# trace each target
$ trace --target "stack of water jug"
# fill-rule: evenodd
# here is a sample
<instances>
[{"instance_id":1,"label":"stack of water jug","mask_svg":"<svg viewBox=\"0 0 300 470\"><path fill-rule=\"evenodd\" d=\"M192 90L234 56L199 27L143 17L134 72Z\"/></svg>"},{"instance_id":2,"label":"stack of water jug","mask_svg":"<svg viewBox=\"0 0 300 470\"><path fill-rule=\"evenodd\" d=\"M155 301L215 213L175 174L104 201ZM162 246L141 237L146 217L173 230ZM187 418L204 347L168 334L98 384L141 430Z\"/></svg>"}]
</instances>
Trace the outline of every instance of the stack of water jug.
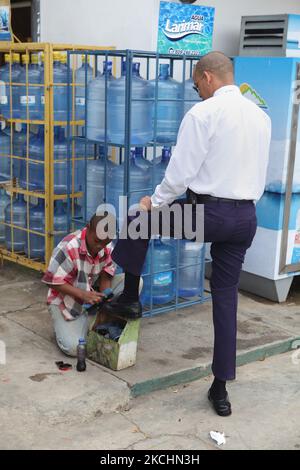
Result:
<instances>
[{"instance_id":1,"label":"stack of water jug","mask_svg":"<svg viewBox=\"0 0 300 470\"><path fill-rule=\"evenodd\" d=\"M146 81L140 74L140 63L132 63L132 69L130 123L130 143L133 147L128 164L129 174L129 206L137 204L143 195L150 194L163 179L171 154L171 147L176 141L179 126L184 115L199 99L193 88L192 77L183 84L170 77L169 64L160 64L158 80ZM144 268L144 286L141 298L144 305L163 305L174 301L177 296L188 298L201 296L203 287L203 264L204 248L203 244L184 240L168 240L159 238L152 241L152 249L148 253ZM86 117L87 138L93 142L99 142L122 147L126 142L126 115L128 111L126 104L126 61L122 62L120 79L112 76L112 62L104 61L103 72L94 78L90 67L84 62L77 73L76 82L81 83L87 82L87 94L82 87L77 87L76 111L78 119ZM100 156L100 159L88 161L87 185L87 215L91 216L104 200L115 207L120 227L125 216L119 197L124 195L124 180L127 163L123 160L118 166L109 159ZM154 143L163 146L161 156L150 160L146 158L144 148ZM87 106L84 110L85 96L87 96Z\"/></svg>"},{"instance_id":2,"label":"stack of water jug","mask_svg":"<svg viewBox=\"0 0 300 470\"><path fill-rule=\"evenodd\" d=\"M9 124L0 123L0 183L16 181L20 188L37 193L45 193L45 137L44 124L38 122L44 120L45 99L44 94L44 68L42 54L5 54L5 63L0 69L0 114L6 119L30 121L29 123ZM45 257L45 199L8 193L3 183L0 187L0 244L13 253L23 253L30 258L43 261ZM53 154L54 194L65 195L71 192L83 191L83 177L85 153L85 143L76 142L74 159L69 159L65 125L68 116L67 109L68 98L67 91L68 71L66 63L66 55L54 51L53 58L54 106L54 120L62 126L54 125L54 150ZM67 234L68 221L66 200L56 200L54 207L54 246ZM82 208L75 199L74 216L78 218L82 217ZM94 155L94 146L87 145L88 155ZM33 133L31 124L35 124Z\"/></svg>"},{"instance_id":3,"label":"stack of water jug","mask_svg":"<svg viewBox=\"0 0 300 470\"><path fill-rule=\"evenodd\" d=\"M115 206L120 226L125 216L119 204L119 198L124 192L125 167L129 167L129 205L137 204L143 195L150 194L163 179L183 115L200 100L193 88L192 77L181 84L170 76L170 66L166 63L160 64L157 79L145 80L140 74L140 62L133 62L131 72L131 99L130 114L126 102L126 86L128 78L128 63L122 61L120 78L115 78L112 73L112 61L103 61L101 73L94 70L86 60L86 56L82 56L82 65L72 74L66 63L66 57L55 51L53 55L54 145L54 194L59 195L82 192L86 197L73 201L73 218L88 220L95 212L99 204L105 201ZM35 121L34 133L30 123L22 124L21 130L11 127L0 130L0 181L16 179L20 187L28 191L45 192L45 135L43 122L45 113L44 78L44 66L37 54L24 55L21 63L19 54L6 54L4 65L0 69L0 113L6 119L19 119ZM144 285L142 297L143 304L162 305L175 301L176 296L190 298L202 295L203 283L203 244L189 241L160 239L152 240L144 268ZM26 254L29 258L45 260L45 207L43 198L33 200L20 194L13 197L2 188L0 194L0 242L7 250ZM75 140L75 159L69 156L65 127L68 118L74 119L73 112L75 108L75 121L86 121L86 140ZM54 217L55 245L65 235L68 224L67 210L71 205L60 199L55 202ZM108 149L124 146L129 140L132 147L129 162L121 158L118 165L108 157ZM68 88L65 84L74 77L75 83L74 107L68 112ZM162 149L160 157L153 158L151 148L155 144ZM36 233L27 232L28 228Z\"/></svg>"}]
</instances>

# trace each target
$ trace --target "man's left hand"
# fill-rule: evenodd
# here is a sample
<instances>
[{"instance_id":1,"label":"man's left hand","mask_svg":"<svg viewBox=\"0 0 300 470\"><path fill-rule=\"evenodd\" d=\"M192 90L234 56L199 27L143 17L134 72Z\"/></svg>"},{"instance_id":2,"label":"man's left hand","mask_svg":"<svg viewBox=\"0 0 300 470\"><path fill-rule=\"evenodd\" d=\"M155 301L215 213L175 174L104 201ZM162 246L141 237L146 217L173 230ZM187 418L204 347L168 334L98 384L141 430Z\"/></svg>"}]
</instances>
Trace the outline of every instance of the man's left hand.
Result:
<instances>
[{"instance_id":1,"label":"man's left hand","mask_svg":"<svg viewBox=\"0 0 300 470\"><path fill-rule=\"evenodd\" d=\"M151 211L152 207L151 197L149 196L144 196L140 201L140 206L141 210L147 211Z\"/></svg>"}]
</instances>

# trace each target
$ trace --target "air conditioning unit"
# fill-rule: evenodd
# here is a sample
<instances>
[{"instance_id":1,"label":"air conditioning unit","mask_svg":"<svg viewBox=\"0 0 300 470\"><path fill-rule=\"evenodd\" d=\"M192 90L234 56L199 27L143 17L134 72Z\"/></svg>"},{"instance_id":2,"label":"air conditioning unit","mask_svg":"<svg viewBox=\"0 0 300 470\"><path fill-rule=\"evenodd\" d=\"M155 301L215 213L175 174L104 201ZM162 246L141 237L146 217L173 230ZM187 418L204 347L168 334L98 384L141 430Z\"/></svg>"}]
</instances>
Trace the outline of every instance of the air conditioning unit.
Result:
<instances>
[{"instance_id":1,"label":"air conditioning unit","mask_svg":"<svg viewBox=\"0 0 300 470\"><path fill-rule=\"evenodd\" d=\"M242 17L239 56L269 56L292 57L300 57L300 15L282 14L284 15L272 15L246 16Z\"/></svg>"}]
</instances>

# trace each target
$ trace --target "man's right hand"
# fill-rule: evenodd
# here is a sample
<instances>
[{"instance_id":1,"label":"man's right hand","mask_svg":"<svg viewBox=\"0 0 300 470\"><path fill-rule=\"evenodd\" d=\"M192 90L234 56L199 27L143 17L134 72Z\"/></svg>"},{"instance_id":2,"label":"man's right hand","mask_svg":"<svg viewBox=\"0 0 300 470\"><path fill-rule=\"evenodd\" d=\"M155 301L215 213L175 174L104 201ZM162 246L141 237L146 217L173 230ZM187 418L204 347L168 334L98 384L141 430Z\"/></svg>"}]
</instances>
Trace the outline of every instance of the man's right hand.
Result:
<instances>
[{"instance_id":1,"label":"man's right hand","mask_svg":"<svg viewBox=\"0 0 300 470\"><path fill-rule=\"evenodd\" d=\"M93 305L100 302L101 300L104 296L102 293L94 291L82 291L82 295L81 298L83 302L83 303Z\"/></svg>"}]
</instances>

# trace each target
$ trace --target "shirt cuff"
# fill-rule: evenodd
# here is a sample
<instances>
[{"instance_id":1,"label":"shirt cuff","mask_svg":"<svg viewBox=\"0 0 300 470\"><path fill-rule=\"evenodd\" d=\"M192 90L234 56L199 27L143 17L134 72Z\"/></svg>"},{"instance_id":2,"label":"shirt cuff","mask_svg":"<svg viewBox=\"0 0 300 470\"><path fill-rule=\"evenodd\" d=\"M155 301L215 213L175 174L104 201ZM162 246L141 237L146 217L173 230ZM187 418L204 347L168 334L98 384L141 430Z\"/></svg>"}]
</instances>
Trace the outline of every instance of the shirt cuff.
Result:
<instances>
[{"instance_id":1,"label":"shirt cuff","mask_svg":"<svg viewBox=\"0 0 300 470\"><path fill-rule=\"evenodd\" d=\"M161 200L155 193L151 196L151 203L153 208L159 208L163 206L169 204L167 203L169 202Z\"/></svg>"}]
</instances>

